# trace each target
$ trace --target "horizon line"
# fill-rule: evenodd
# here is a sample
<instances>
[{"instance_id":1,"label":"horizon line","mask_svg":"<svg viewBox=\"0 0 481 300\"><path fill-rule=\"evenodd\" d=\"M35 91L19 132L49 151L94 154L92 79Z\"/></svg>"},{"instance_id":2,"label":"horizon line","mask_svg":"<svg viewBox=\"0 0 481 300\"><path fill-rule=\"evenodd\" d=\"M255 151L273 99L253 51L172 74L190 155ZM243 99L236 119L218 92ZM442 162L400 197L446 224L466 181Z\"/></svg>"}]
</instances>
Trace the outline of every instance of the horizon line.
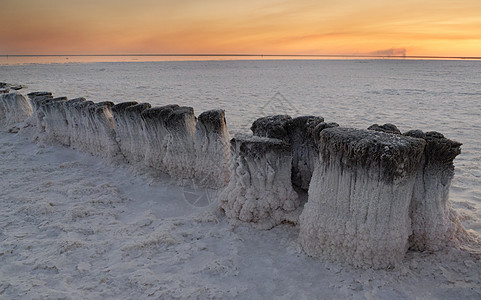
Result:
<instances>
[{"instance_id":1,"label":"horizon line","mask_svg":"<svg viewBox=\"0 0 481 300\"><path fill-rule=\"evenodd\" d=\"M335 58L336 57L340 58L344 57L357 58L415 58L438 59L464 59L481 60L481 56L447 56L425 55L372 55L362 54L358 55L352 54L278 54L224 54L208 53L204 54L196 53L149 53L147 54L0 54L0 57L59 57L63 56L82 57L96 57L94 56L103 57L111 56L118 57L125 56L130 57L130 56L153 57L185 57L189 56L196 57L213 57L217 56L222 57L323 57L327 58L331 57Z\"/></svg>"}]
</instances>

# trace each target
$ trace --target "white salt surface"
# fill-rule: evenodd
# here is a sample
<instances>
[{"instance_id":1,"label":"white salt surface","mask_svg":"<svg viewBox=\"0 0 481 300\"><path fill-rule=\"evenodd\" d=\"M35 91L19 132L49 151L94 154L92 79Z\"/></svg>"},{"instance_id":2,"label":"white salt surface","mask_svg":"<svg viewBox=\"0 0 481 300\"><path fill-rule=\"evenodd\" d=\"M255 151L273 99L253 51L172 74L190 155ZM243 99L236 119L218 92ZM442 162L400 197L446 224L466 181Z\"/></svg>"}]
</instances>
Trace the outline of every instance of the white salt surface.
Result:
<instances>
[{"instance_id":1,"label":"white salt surface","mask_svg":"<svg viewBox=\"0 0 481 300\"><path fill-rule=\"evenodd\" d=\"M149 175L140 176L123 165L115 166L97 158L61 147L41 147L16 134L0 133L0 298L146 298L150 295L156 298L307 298L395 299L404 298L481 299L481 264L479 255L451 250L435 253L409 252L401 265L392 270L363 271L309 257L301 251L297 240L299 228L282 224L267 232L244 226L231 227L223 215L215 211L215 201L208 206L205 198L198 202L192 202L190 191ZM403 131L415 128L440 131L447 137L464 143L463 152L455 161L456 174L452 183L450 199L460 215L465 227L481 233L481 145L480 140L481 62L457 61L275 61L237 62L216 62L102 63L0 66L1 81L29 85L22 93L45 90L72 98L84 96L93 101L128 101L149 102L154 105L176 104L193 106L197 114L209 109L224 108L230 131L246 131L255 118L269 114L317 114L340 124L365 128L374 123L393 122Z\"/></svg>"}]
</instances>

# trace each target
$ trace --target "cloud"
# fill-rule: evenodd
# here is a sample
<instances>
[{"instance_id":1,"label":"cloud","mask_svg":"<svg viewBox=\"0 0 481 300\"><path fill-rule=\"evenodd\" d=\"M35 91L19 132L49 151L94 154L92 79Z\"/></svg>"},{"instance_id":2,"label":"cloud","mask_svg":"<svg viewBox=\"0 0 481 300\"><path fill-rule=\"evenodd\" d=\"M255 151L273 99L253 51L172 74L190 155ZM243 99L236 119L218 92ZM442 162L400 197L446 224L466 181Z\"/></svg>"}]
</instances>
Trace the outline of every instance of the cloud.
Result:
<instances>
[{"instance_id":1,"label":"cloud","mask_svg":"<svg viewBox=\"0 0 481 300\"><path fill-rule=\"evenodd\" d=\"M372 52L368 53L371 55L380 56L406 56L407 51L406 48L391 48L389 49L379 50Z\"/></svg>"}]
</instances>

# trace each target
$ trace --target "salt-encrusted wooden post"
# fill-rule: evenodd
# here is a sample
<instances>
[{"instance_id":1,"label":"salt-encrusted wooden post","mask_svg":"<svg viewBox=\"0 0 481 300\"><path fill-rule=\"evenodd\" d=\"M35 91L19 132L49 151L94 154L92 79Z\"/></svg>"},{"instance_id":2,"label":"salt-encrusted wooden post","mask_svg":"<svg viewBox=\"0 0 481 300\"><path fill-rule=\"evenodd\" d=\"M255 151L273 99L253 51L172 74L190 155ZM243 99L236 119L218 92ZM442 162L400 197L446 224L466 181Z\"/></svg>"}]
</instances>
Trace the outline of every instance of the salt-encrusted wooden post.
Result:
<instances>
[{"instance_id":1,"label":"salt-encrusted wooden post","mask_svg":"<svg viewBox=\"0 0 481 300\"><path fill-rule=\"evenodd\" d=\"M116 138L122 153L126 160L131 164L136 164L143 161L145 154L145 135L143 131L141 113L145 110L151 107L150 104L146 103L139 104L133 101L131 102L125 102L117 104L112 107L112 111L114 119Z\"/></svg>"},{"instance_id":2,"label":"salt-encrusted wooden post","mask_svg":"<svg viewBox=\"0 0 481 300\"><path fill-rule=\"evenodd\" d=\"M317 145L319 132L326 128L336 127L340 125L336 123L324 123L324 118L316 116L303 116L292 118L287 115L276 115L259 118L252 124L251 129L254 135L264 137L275 138L283 140L291 144L292 156L292 175L291 177L293 186L305 191L308 190L313 170L318 158L318 152Z\"/></svg>"},{"instance_id":3,"label":"salt-encrusted wooden post","mask_svg":"<svg viewBox=\"0 0 481 300\"><path fill-rule=\"evenodd\" d=\"M318 151L316 143L318 137L314 135L327 126L320 128L319 124L324 124L324 118L313 116L301 116L288 121L288 133L290 142L292 146L292 154L293 158L292 165L292 181L293 185L305 191L308 190L314 167L318 159Z\"/></svg>"},{"instance_id":4,"label":"salt-encrusted wooden post","mask_svg":"<svg viewBox=\"0 0 481 300\"><path fill-rule=\"evenodd\" d=\"M69 125L70 137L70 145L72 148L87 152L89 152L88 143L87 144L88 139L89 131L88 133L89 128L88 111L88 106L95 104L91 101L88 101L84 99L80 99L77 101L70 101L65 102L66 117Z\"/></svg>"},{"instance_id":5,"label":"salt-encrusted wooden post","mask_svg":"<svg viewBox=\"0 0 481 300\"><path fill-rule=\"evenodd\" d=\"M155 107L144 110L141 114L145 141L144 152L144 162L146 166L162 172L168 173L169 171L163 160L167 152L167 142L168 132L166 127L166 123L170 114L180 106L174 104L159 107Z\"/></svg>"},{"instance_id":6,"label":"salt-encrusted wooden post","mask_svg":"<svg viewBox=\"0 0 481 300\"><path fill-rule=\"evenodd\" d=\"M308 200L300 217L300 243L307 254L349 263L357 267L387 268L396 264L402 259L408 248L408 238L411 232L409 210L416 174L425 144L424 140L373 131L342 128L330 128L321 131L319 142L319 160L312 177L309 192Z\"/></svg>"},{"instance_id":7,"label":"salt-encrusted wooden post","mask_svg":"<svg viewBox=\"0 0 481 300\"><path fill-rule=\"evenodd\" d=\"M80 133L85 130L83 121L80 117L81 115L78 107L82 104L81 103L87 102L85 98L82 97L73 99L64 102L64 109L67 123L68 131L70 142L70 147L83 150L83 148L79 146L83 143L80 139ZM92 104L94 102L88 101Z\"/></svg>"},{"instance_id":8,"label":"salt-encrusted wooden post","mask_svg":"<svg viewBox=\"0 0 481 300\"><path fill-rule=\"evenodd\" d=\"M70 138L68 129L68 125L66 117L65 106L65 102L67 101L67 97L57 97L50 99L46 99L38 103L39 104L39 108L43 113L43 123L42 123L45 127L45 137L48 141L61 144L61 145L68 146L70 145Z\"/></svg>"},{"instance_id":9,"label":"salt-encrusted wooden post","mask_svg":"<svg viewBox=\"0 0 481 300\"><path fill-rule=\"evenodd\" d=\"M435 251L440 250L447 246L454 246L467 235L449 201L449 190L454 173L454 166L453 161L457 155L461 153L461 143L456 142L448 139L438 132L423 132L419 130L413 130L405 133L406 136L424 139L426 144L421 163L418 169L416 182L411 205L412 233L410 240L410 245L412 249L422 251Z\"/></svg>"},{"instance_id":10,"label":"salt-encrusted wooden post","mask_svg":"<svg viewBox=\"0 0 481 300\"><path fill-rule=\"evenodd\" d=\"M297 221L298 216L295 212L299 205L298 197L291 184L291 150L289 144L281 140L262 137L243 135L236 135L231 141L231 162L230 169L231 174L229 183L219 196L220 207L224 210L229 219L252 223L261 228L267 229L286 221Z\"/></svg>"},{"instance_id":11,"label":"salt-encrusted wooden post","mask_svg":"<svg viewBox=\"0 0 481 300\"><path fill-rule=\"evenodd\" d=\"M131 100L130 102L122 102L114 105L111 109L114 120L114 127L116 135L116 140L119 145L120 150L123 155L129 164L134 162L133 156L137 153L132 153L131 144L131 132L127 115L125 111L127 107L132 106L139 103ZM139 116L140 119L140 113Z\"/></svg>"},{"instance_id":12,"label":"salt-encrusted wooden post","mask_svg":"<svg viewBox=\"0 0 481 300\"><path fill-rule=\"evenodd\" d=\"M48 99L52 99L53 97L52 93L50 92L30 92L32 93L27 94L28 97L33 110L33 113L31 118L32 122L36 127L38 133L44 132L45 128L43 124L43 120L44 114L39 108L42 101Z\"/></svg>"},{"instance_id":13,"label":"salt-encrusted wooden post","mask_svg":"<svg viewBox=\"0 0 481 300\"><path fill-rule=\"evenodd\" d=\"M195 162L194 137L196 122L197 121L192 107L177 107L169 114L165 124L168 134L166 137L166 153L163 159L163 164L167 167L167 171L169 175L178 180L187 179L192 179L193 175Z\"/></svg>"},{"instance_id":14,"label":"salt-encrusted wooden post","mask_svg":"<svg viewBox=\"0 0 481 300\"><path fill-rule=\"evenodd\" d=\"M0 126L6 126L25 121L28 118L32 115L32 108L29 102L23 95L16 93L4 93L0 95Z\"/></svg>"},{"instance_id":15,"label":"salt-encrusted wooden post","mask_svg":"<svg viewBox=\"0 0 481 300\"><path fill-rule=\"evenodd\" d=\"M211 110L201 113L198 118L194 139L194 145L196 157L194 176L195 182L205 187L218 189L225 186L228 182L230 176L229 169L230 147L230 136L227 127L225 117L225 110Z\"/></svg>"},{"instance_id":16,"label":"salt-encrusted wooden post","mask_svg":"<svg viewBox=\"0 0 481 300\"><path fill-rule=\"evenodd\" d=\"M122 158L119 146L116 140L114 126L114 120L111 109L114 104L106 100L105 102L95 103L84 108L85 110L86 116L84 125L87 129L86 139L84 141L87 147L87 151L94 155L110 159L122 159Z\"/></svg>"}]
</instances>

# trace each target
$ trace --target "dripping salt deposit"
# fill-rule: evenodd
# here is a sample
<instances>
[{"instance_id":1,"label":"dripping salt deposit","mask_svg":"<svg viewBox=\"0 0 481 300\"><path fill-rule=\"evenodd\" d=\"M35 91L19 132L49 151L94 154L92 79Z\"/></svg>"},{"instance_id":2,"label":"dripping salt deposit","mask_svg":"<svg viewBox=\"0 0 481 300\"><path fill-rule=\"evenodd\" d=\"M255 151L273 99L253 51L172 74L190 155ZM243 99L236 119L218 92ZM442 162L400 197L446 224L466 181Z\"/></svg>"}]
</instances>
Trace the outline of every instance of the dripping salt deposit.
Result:
<instances>
[{"instance_id":1,"label":"dripping salt deposit","mask_svg":"<svg viewBox=\"0 0 481 300\"><path fill-rule=\"evenodd\" d=\"M320 155L311 182L308 201L300 218L300 243L309 255L327 257L331 259L352 264L357 267L387 268L400 262L408 248L408 240L410 232L409 207L411 200L417 166L424 147L424 142L417 139L410 139L372 131L341 128L330 128L322 131L320 135Z\"/></svg>"},{"instance_id":2,"label":"dripping salt deposit","mask_svg":"<svg viewBox=\"0 0 481 300\"><path fill-rule=\"evenodd\" d=\"M132 112L138 111L135 109L127 109L135 106L139 107L137 102L125 102L114 105L112 108L112 112L114 119L114 123L116 135L116 140L119 145L120 150L128 163L133 164L142 161L144 157L145 141L145 131L142 127L142 123L140 119L140 112L150 107L150 104L141 106L137 114Z\"/></svg>"},{"instance_id":3,"label":"dripping salt deposit","mask_svg":"<svg viewBox=\"0 0 481 300\"><path fill-rule=\"evenodd\" d=\"M296 221L297 218L295 212L299 205L299 200L291 184L291 163L292 159L290 145L281 140L264 137L237 135L231 141L231 175L229 183L219 196L220 207L224 210L228 218L245 222L253 223L258 227L267 229L286 221Z\"/></svg>"}]
</instances>

